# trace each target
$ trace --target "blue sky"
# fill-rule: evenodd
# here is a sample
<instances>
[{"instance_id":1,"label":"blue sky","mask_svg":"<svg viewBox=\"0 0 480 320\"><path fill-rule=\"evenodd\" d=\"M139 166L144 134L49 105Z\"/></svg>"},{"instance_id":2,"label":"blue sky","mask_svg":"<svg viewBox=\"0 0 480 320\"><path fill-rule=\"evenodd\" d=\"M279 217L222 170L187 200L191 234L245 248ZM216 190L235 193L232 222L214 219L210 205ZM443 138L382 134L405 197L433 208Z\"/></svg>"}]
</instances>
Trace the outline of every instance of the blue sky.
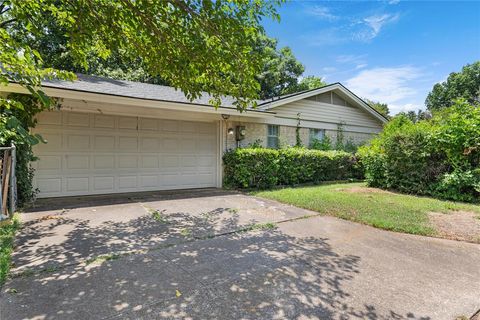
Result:
<instances>
[{"instance_id":1,"label":"blue sky","mask_svg":"<svg viewBox=\"0 0 480 320\"><path fill-rule=\"evenodd\" d=\"M277 38L280 46L290 46L295 55L306 67L305 75L314 75L323 77L328 83L341 82L361 97L388 103L392 114L400 112L424 108L424 99L434 84L445 80L450 72L459 71L463 65L480 59L480 1L422 1L424 2L391 0L378 2L356 1L295 1L284 4L279 10L281 22L265 21L264 26L269 36Z\"/></svg>"}]
</instances>

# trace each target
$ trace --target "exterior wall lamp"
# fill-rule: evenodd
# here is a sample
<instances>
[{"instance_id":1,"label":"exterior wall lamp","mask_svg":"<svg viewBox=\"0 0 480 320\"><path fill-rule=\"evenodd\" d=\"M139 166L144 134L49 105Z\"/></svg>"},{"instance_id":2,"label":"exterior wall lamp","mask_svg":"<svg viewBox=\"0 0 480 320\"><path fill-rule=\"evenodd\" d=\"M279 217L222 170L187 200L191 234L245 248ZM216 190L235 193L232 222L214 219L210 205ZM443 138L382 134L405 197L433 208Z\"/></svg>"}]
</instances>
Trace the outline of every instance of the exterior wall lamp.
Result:
<instances>
[{"instance_id":1,"label":"exterior wall lamp","mask_svg":"<svg viewBox=\"0 0 480 320\"><path fill-rule=\"evenodd\" d=\"M233 135L234 133L234 129L233 128L229 128L228 131L228 135Z\"/></svg>"}]
</instances>

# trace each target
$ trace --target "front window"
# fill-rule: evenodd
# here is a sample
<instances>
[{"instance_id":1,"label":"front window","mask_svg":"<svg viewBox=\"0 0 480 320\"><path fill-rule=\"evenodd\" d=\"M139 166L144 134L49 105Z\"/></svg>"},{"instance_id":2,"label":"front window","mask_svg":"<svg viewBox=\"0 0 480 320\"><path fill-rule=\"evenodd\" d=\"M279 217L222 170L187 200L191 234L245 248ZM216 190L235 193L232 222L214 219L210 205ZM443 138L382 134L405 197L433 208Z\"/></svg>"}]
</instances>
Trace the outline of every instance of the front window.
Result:
<instances>
[{"instance_id":1,"label":"front window","mask_svg":"<svg viewBox=\"0 0 480 320\"><path fill-rule=\"evenodd\" d=\"M325 129L310 129L310 143L311 143L315 140L321 141L324 139L325 135Z\"/></svg>"},{"instance_id":2,"label":"front window","mask_svg":"<svg viewBox=\"0 0 480 320\"><path fill-rule=\"evenodd\" d=\"M279 142L279 127L276 125L268 125L267 134L267 147L270 148L278 148Z\"/></svg>"}]
</instances>

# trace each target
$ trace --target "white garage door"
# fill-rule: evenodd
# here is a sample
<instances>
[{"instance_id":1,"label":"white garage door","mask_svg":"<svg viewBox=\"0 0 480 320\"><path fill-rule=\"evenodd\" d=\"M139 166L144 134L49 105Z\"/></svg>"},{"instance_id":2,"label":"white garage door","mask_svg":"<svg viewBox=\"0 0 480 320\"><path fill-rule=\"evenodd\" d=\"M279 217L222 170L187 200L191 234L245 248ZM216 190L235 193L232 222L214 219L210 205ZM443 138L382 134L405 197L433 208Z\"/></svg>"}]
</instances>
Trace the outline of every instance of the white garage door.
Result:
<instances>
[{"instance_id":1,"label":"white garage door","mask_svg":"<svg viewBox=\"0 0 480 320\"><path fill-rule=\"evenodd\" d=\"M195 122L68 112L51 111L40 114L35 132L40 133L48 143L36 145L34 152L40 159L33 164L36 169L34 182L39 191L39 197L47 197L143 191L187 188L216 187L217 167L217 125L212 122Z\"/></svg>"}]
</instances>

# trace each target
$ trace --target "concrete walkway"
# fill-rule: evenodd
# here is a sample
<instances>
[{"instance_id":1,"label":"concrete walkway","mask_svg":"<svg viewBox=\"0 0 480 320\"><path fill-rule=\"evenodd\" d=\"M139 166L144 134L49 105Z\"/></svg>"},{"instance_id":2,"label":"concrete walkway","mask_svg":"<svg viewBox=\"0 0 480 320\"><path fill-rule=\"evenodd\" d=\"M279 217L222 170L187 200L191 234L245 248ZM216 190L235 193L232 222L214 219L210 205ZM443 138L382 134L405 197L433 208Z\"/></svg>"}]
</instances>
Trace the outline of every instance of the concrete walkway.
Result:
<instances>
[{"instance_id":1,"label":"concrete walkway","mask_svg":"<svg viewBox=\"0 0 480 320\"><path fill-rule=\"evenodd\" d=\"M3 286L0 298L0 319L277 319L454 319L458 316L472 316L480 307L480 245L387 232L330 217L313 216L312 212L249 196L217 190L197 190L111 197L93 197L42 202L33 212L22 214L25 225L18 238L14 261L13 277ZM277 222L275 230L269 222Z\"/></svg>"}]
</instances>

